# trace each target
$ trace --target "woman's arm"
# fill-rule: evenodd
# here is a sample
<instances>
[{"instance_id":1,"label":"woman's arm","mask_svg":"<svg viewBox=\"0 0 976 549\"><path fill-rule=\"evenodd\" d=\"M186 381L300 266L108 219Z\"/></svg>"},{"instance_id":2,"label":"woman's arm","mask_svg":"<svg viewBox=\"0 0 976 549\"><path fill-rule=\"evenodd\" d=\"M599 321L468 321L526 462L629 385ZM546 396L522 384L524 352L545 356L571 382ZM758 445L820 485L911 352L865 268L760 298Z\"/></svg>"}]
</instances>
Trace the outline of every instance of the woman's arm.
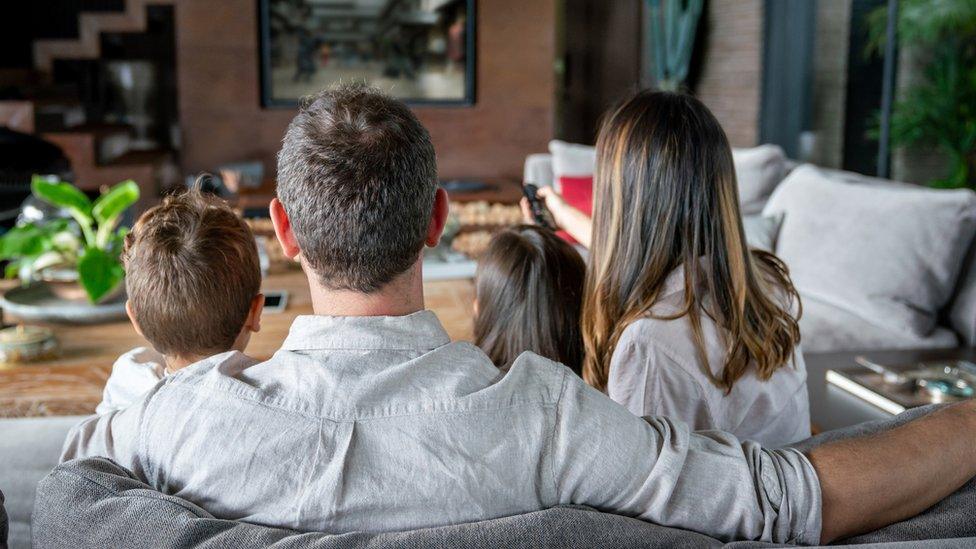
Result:
<instances>
[{"instance_id":1,"label":"woman's arm","mask_svg":"<svg viewBox=\"0 0 976 549\"><path fill-rule=\"evenodd\" d=\"M589 249L591 241L592 219L584 213L571 206L551 187L543 187L538 190L538 196L544 200L547 208L551 212L553 219L557 226L565 231L583 246ZM527 220L532 220L527 200L523 198L521 202L523 214Z\"/></svg>"}]
</instances>

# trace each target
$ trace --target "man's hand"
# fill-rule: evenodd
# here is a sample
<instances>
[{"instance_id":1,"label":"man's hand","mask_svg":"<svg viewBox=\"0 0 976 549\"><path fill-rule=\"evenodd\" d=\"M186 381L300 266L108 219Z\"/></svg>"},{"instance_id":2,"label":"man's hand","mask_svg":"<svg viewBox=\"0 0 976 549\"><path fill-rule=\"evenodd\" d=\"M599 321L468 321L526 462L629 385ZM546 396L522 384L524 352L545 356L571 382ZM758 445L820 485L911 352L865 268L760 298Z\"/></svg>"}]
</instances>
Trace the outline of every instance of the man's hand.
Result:
<instances>
[{"instance_id":1,"label":"man's hand","mask_svg":"<svg viewBox=\"0 0 976 549\"><path fill-rule=\"evenodd\" d=\"M976 401L966 401L942 409L889 431L872 436L829 443L808 452L808 457L820 479L823 510L822 543L873 530L918 514L956 490L976 475Z\"/></svg>"}]
</instances>

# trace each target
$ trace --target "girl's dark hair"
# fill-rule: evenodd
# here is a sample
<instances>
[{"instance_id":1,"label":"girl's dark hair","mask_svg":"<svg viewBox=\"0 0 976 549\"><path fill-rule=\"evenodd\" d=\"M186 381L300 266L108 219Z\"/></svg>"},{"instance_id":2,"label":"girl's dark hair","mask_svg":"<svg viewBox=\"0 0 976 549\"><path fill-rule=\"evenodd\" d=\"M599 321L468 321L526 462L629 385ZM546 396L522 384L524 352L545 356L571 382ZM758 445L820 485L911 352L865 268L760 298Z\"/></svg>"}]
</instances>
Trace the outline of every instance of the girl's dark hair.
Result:
<instances>
[{"instance_id":1,"label":"girl's dark hair","mask_svg":"<svg viewBox=\"0 0 976 549\"><path fill-rule=\"evenodd\" d=\"M478 310L474 322L475 344L482 348L499 368L506 371L522 352L529 351L566 365L580 375L583 361L583 342L580 327L583 288L586 266L577 250L548 230L533 226L519 226L496 233L479 262L475 285Z\"/></svg>"}]
</instances>

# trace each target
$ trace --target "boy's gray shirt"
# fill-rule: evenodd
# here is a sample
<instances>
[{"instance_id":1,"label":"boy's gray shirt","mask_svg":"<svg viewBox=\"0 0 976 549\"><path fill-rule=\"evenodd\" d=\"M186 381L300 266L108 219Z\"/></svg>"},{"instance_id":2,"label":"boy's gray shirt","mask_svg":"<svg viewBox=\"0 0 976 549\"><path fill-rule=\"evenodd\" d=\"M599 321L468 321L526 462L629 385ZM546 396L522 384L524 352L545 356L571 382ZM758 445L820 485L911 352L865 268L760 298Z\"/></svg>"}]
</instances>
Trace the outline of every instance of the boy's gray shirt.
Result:
<instances>
[{"instance_id":1,"label":"boy's gray shirt","mask_svg":"<svg viewBox=\"0 0 976 549\"><path fill-rule=\"evenodd\" d=\"M528 512L563 504L580 504L711 535L722 540L743 539L814 544L820 541L821 495L817 475L804 455L793 449L769 450L719 431L692 433L684 423L661 417L639 418L584 383L567 368L530 353L522 354L506 375L501 373L481 350L467 343L452 343L432 312L424 311L401 317L297 317L283 346L270 360L258 363L235 351L217 355L171 375L129 408L86 419L69 434L61 459L105 455L131 470L157 489L193 502L219 517L308 531L392 531L470 522Z\"/></svg>"}]
</instances>

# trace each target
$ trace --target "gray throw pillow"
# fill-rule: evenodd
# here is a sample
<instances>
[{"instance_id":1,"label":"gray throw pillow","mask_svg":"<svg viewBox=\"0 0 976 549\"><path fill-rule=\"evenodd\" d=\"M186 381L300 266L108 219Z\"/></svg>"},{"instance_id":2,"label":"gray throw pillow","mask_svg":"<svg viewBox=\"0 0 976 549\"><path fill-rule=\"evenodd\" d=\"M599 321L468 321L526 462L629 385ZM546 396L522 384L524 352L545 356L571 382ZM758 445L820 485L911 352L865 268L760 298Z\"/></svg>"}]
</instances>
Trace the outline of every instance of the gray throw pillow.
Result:
<instances>
[{"instance_id":1,"label":"gray throw pillow","mask_svg":"<svg viewBox=\"0 0 976 549\"><path fill-rule=\"evenodd\" d=\"M897 332L925 336L933 330L938 314L952 295L962 262L976 229L976 194L968 190L937 190L901 184L879 184L872 178L869 184L856 184L857 177L850 174L841 177L805 164L793 171L776 190L764 210L764 215L784 215L776 246L777 255L786 262L799 292L848 311L874 324Z\"/></svg>"},{"instance_id":2,"label":"gray throw pillow","mask_svg":"<svg viewBox=\"0 0 976 549\"><path fill-rule=\"evenodd\" d=\"M748 215L742 217L743 226L748 246L754 248L769 252L774 252L779 229L783 219L782 215L765 216L763 215Z\"/></svg>"},{"instance_id":3,"label":"gray throw pillow","mask_svg":"<svg viewBox=\"0 0 976 549\"><path fill-rule=\"evenodd\" d=\"M743 215L751 215L760 213L764 205L774 190L783 180L787 172L787 165L785 153L778 145L765 144L751 148L734 148L732 153L738 186L738 193L741 211Z\"/></svg>"}]
</instances>

